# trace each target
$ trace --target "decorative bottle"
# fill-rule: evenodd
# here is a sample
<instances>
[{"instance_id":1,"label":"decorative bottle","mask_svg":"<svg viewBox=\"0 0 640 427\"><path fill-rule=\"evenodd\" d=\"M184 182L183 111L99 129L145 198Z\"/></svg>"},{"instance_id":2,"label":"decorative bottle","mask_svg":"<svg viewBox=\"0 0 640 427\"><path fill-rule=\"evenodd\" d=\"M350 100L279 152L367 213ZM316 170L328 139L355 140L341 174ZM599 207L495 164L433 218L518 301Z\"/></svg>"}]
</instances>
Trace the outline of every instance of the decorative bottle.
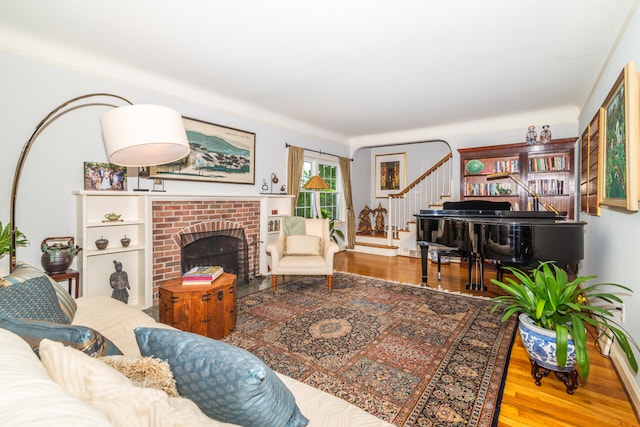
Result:
<instances>
[{"instance_id":1,"label":"decorative bottle","mask_svg":"<svg viewBox=\"0 0 640 427\"><path fill-rule=\"evenodd\" d=\"M536 143L537 135L537 134L535 130L535 126L528 126L528 131L526 135L526 141L528 145L532 145Z\"/></svg>"},{"instance_id":2,"label":"decorative bottle","mask_svg":"<svg viewBox=\"0 0 640 427\"><path fill-rule=\"evenodd\" d=\"M544 125L542 130L540 134L540 142L544 144L551 142L552 135L548 125Z\"/></svg>"}]
</instances>

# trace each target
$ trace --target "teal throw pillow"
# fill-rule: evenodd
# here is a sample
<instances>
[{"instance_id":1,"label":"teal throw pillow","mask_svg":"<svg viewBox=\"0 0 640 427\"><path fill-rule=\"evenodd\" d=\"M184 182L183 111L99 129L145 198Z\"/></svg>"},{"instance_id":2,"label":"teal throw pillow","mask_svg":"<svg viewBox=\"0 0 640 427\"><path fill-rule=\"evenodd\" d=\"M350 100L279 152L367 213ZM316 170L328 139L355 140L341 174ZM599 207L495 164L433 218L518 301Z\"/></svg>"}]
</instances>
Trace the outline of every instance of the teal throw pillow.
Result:
<instances>
[{"instance_id":1,"label":"teal throw pillow","mask_svg":"<svg viewBox=\"0 0 640 427\"><path fill-rule=\"evenodd\" d=\"M54 289L47 276L42 276L29 279L23 282L6 287L0 287L0 317L11 318L17 318L33 320L40 320L64 324L69 324L68 319L64 314L59 304Z\"/></svg>"},{"instance_id":2,"label":"teal throw pillow","mask_svg":"<svg viewBox=\"0 0 640 427\"><path fill-rule=\"evenodd\" d=\"M90 356L95 357L122 355L122 353L117 346L100 333L88 327L83 326L62 324L39 321L29 321L17 319L0 318L0 328L8 330L22 337L33 349L38 355L39 349L40 341L45 338L63 343L63 344L79 350Z\"/></svg>"},{"instance_id":3,"label":"teal throw pillow","mask_svg":"<svg viewBox=\"0 0 640 427\"><path fill-rule=\"evenodd\" d=\"M195 402L206 415L218 421L253 427L295 427L308 425L308 421L300 412L292 393L269 367L257 357L246 351L237 347L196 334L170 329L148 328L135 328L135 334L142 355L154 357L168 361L174 376L179 394Z\"/></svg>"},{"instance_id":4,"label":"teal throw pillow","mask_svg":"<svg viewBox=\"0 0 640 427\"><path fill-rule=\"evenodd\" d=\"M24 262L20 261L17 262L13 271L8 275L0 278L0 286L9 286L24 282L29 279L43 276L48 278L54 288L55 293L61 308L68 320L66 323L71 323L77 310L77 304L65 288L58 283L41 270L34 267Z\"/></svg>"}]
</instances>

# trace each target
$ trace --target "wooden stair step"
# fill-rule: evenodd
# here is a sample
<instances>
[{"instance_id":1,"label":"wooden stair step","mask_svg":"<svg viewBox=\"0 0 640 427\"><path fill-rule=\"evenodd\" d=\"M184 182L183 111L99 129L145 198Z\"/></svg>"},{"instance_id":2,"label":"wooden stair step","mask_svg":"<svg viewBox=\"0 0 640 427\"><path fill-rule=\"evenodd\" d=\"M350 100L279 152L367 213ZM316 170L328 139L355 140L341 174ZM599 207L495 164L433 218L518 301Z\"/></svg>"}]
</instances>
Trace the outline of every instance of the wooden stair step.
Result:
<instances>
[{"instance_id":1,"label":"wooden stair step","mask_svg":"<svg viewBox=\"0 0 640 427\"><path fill-rule=\"evenodd\" d=\"M363 246L379 248L384 249L396 249L400 248L398 246L390 245L377 244L373 243L368 243L360 242L356 241L356 245Z\"/></svg>"}]
</instances>

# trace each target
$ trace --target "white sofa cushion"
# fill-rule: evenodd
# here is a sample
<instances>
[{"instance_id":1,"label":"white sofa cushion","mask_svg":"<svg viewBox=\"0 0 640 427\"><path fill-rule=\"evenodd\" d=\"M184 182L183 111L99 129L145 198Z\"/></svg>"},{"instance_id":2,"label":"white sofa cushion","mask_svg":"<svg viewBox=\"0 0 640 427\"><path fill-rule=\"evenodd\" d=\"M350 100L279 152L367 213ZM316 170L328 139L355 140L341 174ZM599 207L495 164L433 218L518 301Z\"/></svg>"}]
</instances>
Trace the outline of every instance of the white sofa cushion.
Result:
<instances>
[{"instance_id":1,"label":"white sofa cushion","mask_svg":"<svg viewBox=\"0 0 640 427\"><path fill-rule=\"evenodd\" d=\"M105 416L90 406L82 402L67 392L60 386L52 381L30 346L21 338L13 333L4 329L0 329L0 425L4 426L37 427L61 426L96 427L108 427L112 425Z\"/></svg>"},{"instance_id":2,"label":"white sofa cushion","mask_svg":"<svg viewBox=\"0 0 640 427\"><path fill-rule=\"evenodd\" d=\"M50 340L44 339L39 347L42 363L51 377L66 390L102 413L117 427L161 427L194 426L212 427L231 426L211 419L204 415L192 401L179 397L170 397L163 391L151 388L138 387L116 370L98 359L90 357L79 351Z\"/></svg>"},{"instance_id":3,"label":"white sofa cushion","mask_svg":"<svg viewBox=\"0 0 640 427\"><path fill-rule=\"evenodd\" d=\"M393 425L382 420L372 415L360 408L330 394L282 374L276 373L287 387L294 395L301 411L309 416L310 422L307 427L393 427Z\"/></svg>"},{"instance_id":4,"label":"white sofa cushion","mask_svg":"<svg viewBox=\"0 0 640 427\"><path fill-rule=\"evenodd\" d=\"M106 296L83 296L76 300L78 308L72 324L85 326L95 329L109 339L121 350L124 355L133 356L141 356L134 333L134 328L141 326L164 328L172 328L171 326L157 322L145 313L116 299Z\"/></svg>"}]
</instances>

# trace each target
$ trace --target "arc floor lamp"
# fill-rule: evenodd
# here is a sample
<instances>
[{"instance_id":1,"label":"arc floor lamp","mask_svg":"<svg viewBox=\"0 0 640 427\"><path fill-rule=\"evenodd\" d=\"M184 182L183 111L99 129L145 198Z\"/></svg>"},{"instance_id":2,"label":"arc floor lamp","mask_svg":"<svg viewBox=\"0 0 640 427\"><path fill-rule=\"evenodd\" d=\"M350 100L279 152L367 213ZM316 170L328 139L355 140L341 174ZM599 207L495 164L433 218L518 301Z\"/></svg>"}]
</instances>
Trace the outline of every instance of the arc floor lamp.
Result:
<instances>
[{"instance_id":1,"label":"arc floor lamp","mask_svg":"<svg viewBox=\"0 0 640 427\"><path fill-rule=\"evenodd\" d=\"M17 191L22 168L31 147L40 134L52 123L62 116L77 109L93 106L106 106L114 108L101 115L100 124L107 157L110 163L130 167L149 166L173 162L187 156L190 150L182 118L177 111L163 106L144 104L134 104L124 97L108 93L90 93L73 98L57 106L40 121L21 151L14 175L11 193L10 216L11 249L10 254L10 269L13 270L16 263L16 235L15 212ZM126 105L115 105L114 102L124 102Z\"/></svg>"}]
</instances>

